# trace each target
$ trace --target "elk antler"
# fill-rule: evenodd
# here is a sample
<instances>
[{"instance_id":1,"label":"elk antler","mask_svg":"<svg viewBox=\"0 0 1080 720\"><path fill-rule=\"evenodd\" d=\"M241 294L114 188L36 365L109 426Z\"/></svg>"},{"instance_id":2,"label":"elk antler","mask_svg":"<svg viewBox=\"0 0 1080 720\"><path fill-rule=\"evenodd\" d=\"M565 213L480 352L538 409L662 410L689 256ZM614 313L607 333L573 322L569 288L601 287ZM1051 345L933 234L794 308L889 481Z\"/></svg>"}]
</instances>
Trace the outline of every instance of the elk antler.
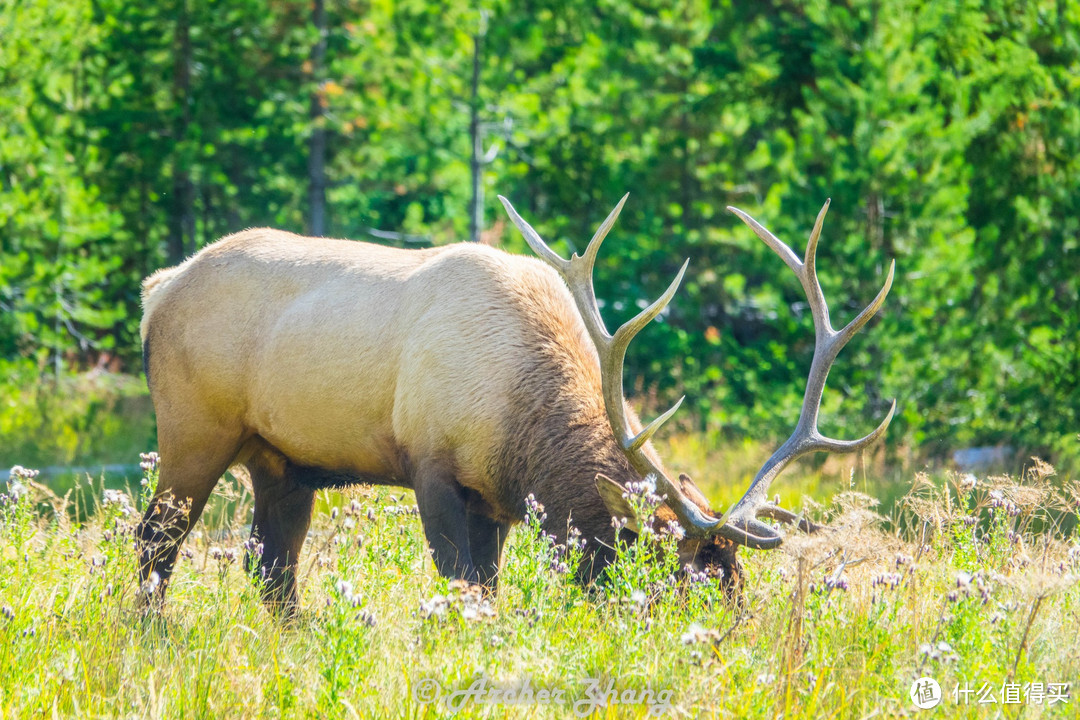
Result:
<instances>
[{"instance_id":1,"label":"elk antler","mask_svg":"<svg viewBox=\"0 0 1080 720\"><path fill-rule=\"evenodd\" d=\"M592 274L599 247L618 217L627 198L627 193L620 201L597 230L582 256L575 254L568 260L563 259L548 246L528 223L522 219L505 197L498 196L508 214L531 248L564 278L600 358L602 390L605 407L611 428L633 468L643 476L653 476L660 491L688 534L697 537L706 537L720 532L723 521L704 514L643 451L643 447L664 422L672 416L682 403L682 399L638 433L633 433L627 415L622 381L625 352L632 338L667 306L680 284L688 264L688 259L664 294L638 315L617 329L613 335L608 333L599 311L594 290Z\"/></svg>"},{"instance_id":2,"label":"elk antler","mask_svg":"<svg viewBox=\"0 0 1080 720\"><path fill-rule=\"evenodd\" d=\"M831 203L827 200L818 215L807 244L805 259L801 262L790 248L743 211L729 206L728 210L735 214L784 260L797 276L808 298L816 333L815 348L800 415L795 431L760 469L744 495L724 516L724 524L719 534L740 544L758 548L770 548L778 546L784 537L775 530L755 519L762 516L788 523L797 521L804 530L814 530L814 526L789 511L768 503L765 498L772 480L793 460L808 453L819 451L851 453L864 449L882 436L890 423L895 409L895 398L883 422L872 432L859 440L841 441L822 436L817 426L823 390L831 365L842 348L882 306L894 280L895 260L891 264L884 286L869 306L840 331L834 330L830 322L829 311L816 274L816 249L824 218Z\"/></svg>"}]
</instances>

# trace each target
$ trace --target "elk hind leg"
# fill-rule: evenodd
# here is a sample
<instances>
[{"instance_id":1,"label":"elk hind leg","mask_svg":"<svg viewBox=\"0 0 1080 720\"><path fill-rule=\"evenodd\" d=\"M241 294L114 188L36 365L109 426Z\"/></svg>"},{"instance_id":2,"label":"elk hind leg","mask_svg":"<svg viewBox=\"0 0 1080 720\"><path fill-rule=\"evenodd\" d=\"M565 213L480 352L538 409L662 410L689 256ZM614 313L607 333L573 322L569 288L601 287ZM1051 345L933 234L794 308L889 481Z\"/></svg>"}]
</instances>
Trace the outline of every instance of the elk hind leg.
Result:
<instances>
[{"instance_id":1,"label":"elk hind leg","mask_svg":"<svg viewBox=\"0 0 1080 720\"><path fill-rule=\"evenodd\" d=\"M188 421L180 425L159 417L159 440L160 468L157 488L136 531L140 581L145 591L143 598L148 608L160 608L175 565L179 547L199 517L212 491L238 451L241 443L242 430L211 423L201 424Z\"/></svg>"},{"instance_id":2,"label":"elk hind leg","mask_svg":"<svg viewBox=\"0 0 1080 720\"><path fill-rule=\"evenodd\" d=\"M252 527L252 542L245 558L245 566L260 584L263 600L274 614L284 617L294 616L298 608L297 573L299 556L310 525L316 491L304 482L305 469L289 462L279 453L268 446L246 463L250 474L255 503Z\"/></svg>"}]
</instances>

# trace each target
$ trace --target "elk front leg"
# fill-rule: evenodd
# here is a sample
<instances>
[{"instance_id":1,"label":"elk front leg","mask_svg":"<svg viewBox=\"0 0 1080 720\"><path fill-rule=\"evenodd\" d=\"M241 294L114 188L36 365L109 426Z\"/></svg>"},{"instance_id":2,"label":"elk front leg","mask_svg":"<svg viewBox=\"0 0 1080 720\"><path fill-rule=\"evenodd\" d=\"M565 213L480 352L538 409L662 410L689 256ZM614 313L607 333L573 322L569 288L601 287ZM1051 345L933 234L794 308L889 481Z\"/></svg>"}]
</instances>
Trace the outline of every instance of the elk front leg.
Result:
<instances>
[{"instance_id":1,"label":"elk front leg","mask_svg":"<svg viewBox=\"0 0 1080 720\"><path fill-rule=\"evenodd\" d=\"M469 511L467 519L470 555L479 577L479 582L492 592L496 591L502 551L510 526L505 523L500 523L476 512Z\"/></svg>"},{"instance_id":2,"label":"elk front leg","mask_svg":"<svg viewBox=\"0 0 1080 720\"><path fill-rule=\"evenodd\" d=\"M422 525L438 571L444 577L463 580L478 585L480 578L470 552L465 489L457 482L451 473L437 465L425 465L418 469L414 477L414 487Z\"/></svg>"}]
</instances>

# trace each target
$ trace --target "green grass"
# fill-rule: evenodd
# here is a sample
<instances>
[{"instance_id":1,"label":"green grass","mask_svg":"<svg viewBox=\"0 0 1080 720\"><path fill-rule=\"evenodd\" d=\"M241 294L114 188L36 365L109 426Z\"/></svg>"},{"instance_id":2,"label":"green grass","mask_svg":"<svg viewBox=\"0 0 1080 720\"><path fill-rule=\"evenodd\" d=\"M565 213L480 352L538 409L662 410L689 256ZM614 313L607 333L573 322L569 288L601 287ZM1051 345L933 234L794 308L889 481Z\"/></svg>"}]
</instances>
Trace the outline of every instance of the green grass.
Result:
<instances>
[{"instance_id":1,"label":"green grass","mask_svg":"<svg viewBox=\"0 0 1080 720\"><path fill-rule=\"evenodd\" d=\"M511 535L498 597L492 604L434 575L410 493L359 488L349 496L326 494L320 500L301 566L302 615L292 626L281 626L264 610L240 563L251 498L243 488L225 481L184 549L162 618L148 622L138 614L132 531L144 498L126 496L101 506L103 483L81 484L64 500L32 486L20 501L4 505L0 537L0 718L43 717L161 718L436 717L462 717L506 717L627 716L770 718L907 717L918 713L907 696L915 677L936 677L947 697L934 712L943 717L1077 717L1078 699L1051 705L955 704L953 686L992 684L999 702L1002 683L1080 681L1080 587L1080 548L1058 529L1075 520L1080 494L1074 484L1054 485L1046 470L1036 468L1021 482L998 478L968 488L959 477L917 477L912 491L894 506L895 522L881 524L868 498L843 486L862 481L845 470L846 484L819 472L782 482L787 487L843 490L827 510L833 530L812 538L794 537L778 552L743 552L747 583L741 604L731 604L715 586L669 583L670 564L644 544L624 553L609 585L585 590L550 567L555 551L525 524ZM460 694L430 705L421 702L436 685L446 692L518 689L526 682L564 702L492 704ZM620 702L589 703L586 678L618 691ZM694 467L693 439L674 441L673 466ZM71 520L77 502L83 521Z\"/></svg>"}]
</instances>

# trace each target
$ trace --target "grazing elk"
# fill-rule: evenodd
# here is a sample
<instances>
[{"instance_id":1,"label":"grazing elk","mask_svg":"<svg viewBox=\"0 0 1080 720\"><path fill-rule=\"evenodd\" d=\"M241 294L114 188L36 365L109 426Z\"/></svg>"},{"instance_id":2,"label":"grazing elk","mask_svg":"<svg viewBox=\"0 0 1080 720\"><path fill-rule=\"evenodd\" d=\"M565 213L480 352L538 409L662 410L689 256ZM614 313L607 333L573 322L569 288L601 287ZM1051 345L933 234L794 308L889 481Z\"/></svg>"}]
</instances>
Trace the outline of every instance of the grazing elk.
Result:
<instances>
[{"instance_id":1,"label":"grazing elk","mask_svg":"<svg viewBox=\"0 0 1080 720\"><path fill-rule=\"evenodd\" d=\"M176 267L159 271L145 281L142 334L146 374L157 416L161 463L158 489L138 529L141 578L157 573L153 599L161 602L180 545L224 471L231 466L246 468L254 495L253 537L262 543L263 596L272 609L290 614L296 607L295 571L318 489L360 483L390 484L414 489L424 531L439 573L494 588L508 529L525 516L525 498L532 493L547 509L546 531L563 540L570 520L588 542L579 576L588 581L613 559L613 516L632 516L622 492L627 483L651 476L665 500L657 518L679 521L686 534L679 544L680 564L738 584L737 547L776 548L783 536L759 516L813 530L812 524L764 500L770 483L792 459L813 451L854 452L878 440L891 420L892 410L876 430L860 440L846 443L819 435L816 418L826 377L837 352L879 310L892 283L893 268L877 298L839 333L833 329L815 270L815 250L828 202L818 216L803 260L745 213L730 207L792 268L807 293L817 333L815 352L797 430L762 468L740 501L721 516L686 475L672 481L649 440L678 404L644 428L623 397L622 372L627 343L671 301L687 265L657 302L610 335L600 317L591 276L599 248L623 206L625 196L600 226L583 255L564 260L552 251L502 197L505 208L533 250L547 263L471 243L411 251L255 228L223 238Z\"/></svg>"}]
</instances>

